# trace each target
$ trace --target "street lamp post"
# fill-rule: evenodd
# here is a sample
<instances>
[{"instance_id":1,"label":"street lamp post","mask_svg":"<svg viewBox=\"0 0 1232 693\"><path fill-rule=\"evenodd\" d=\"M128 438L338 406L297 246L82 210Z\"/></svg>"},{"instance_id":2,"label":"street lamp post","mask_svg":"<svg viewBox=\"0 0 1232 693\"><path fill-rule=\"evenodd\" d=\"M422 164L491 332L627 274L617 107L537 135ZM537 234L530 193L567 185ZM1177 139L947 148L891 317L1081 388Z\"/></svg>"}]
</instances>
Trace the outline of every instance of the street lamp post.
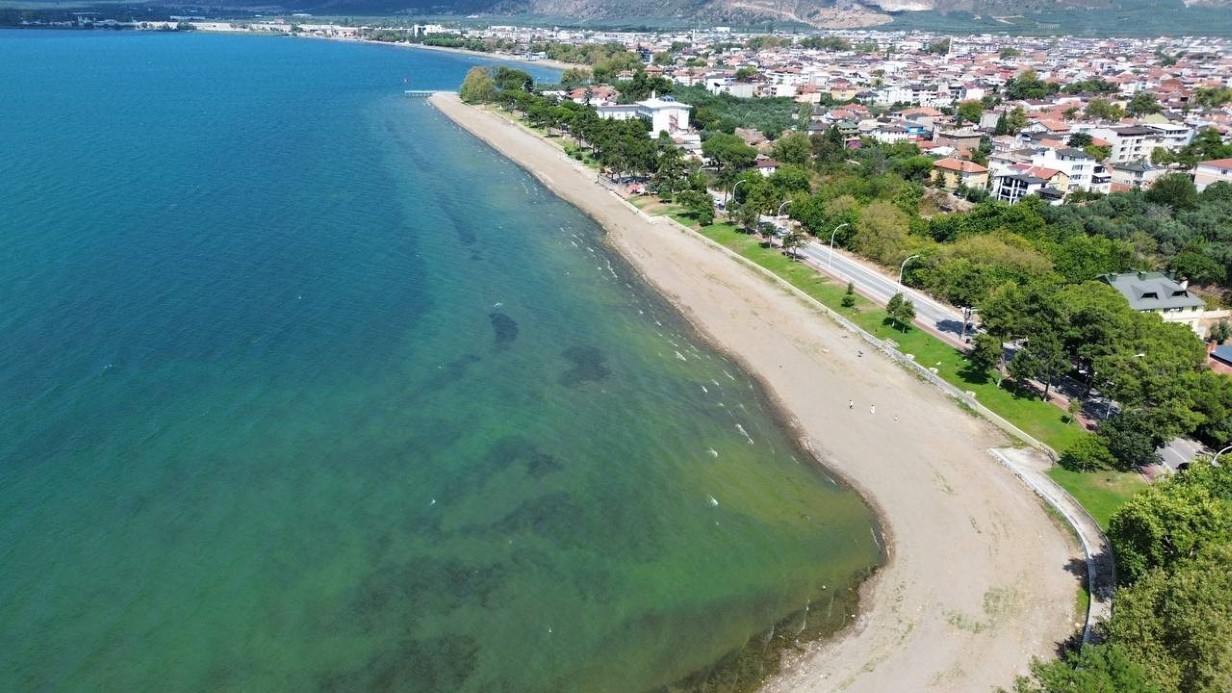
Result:
<instances>
[{"instance_id":1,"label":"street lamp post","mask_svg":"<svg viewBox=\"0 0 1232 693\"><path fill-rule=\"evenodd\" d=\"M734 184L729 194L729 208L730 206L730 202L735 199L735 193L738 188L740 184L747 182L747 179L741 179Z\"/></svg>"},{"instance_id":2,"label":"street lamp post","mask_svg":"<svg viewBox=\"0 0 1232 693\"><path fill-rule=\"evenodd\" d=\"M900 266L900 271L898 279L898 282L900 289L903 287L903 274L905 270L906 265L912 260L920 257L918 254L914 254L907 257Z\"/></svg>"},{"instance_id":3,"label":"street lamp post","mask_svg":"<svg viewBox=\"0 0 1232 693\"><path fill-rule=\"evenodd\" d=\"M827 261L827 267L828 269L832 267L832 262L834 251L834 242L837 231L846 226L851 225L848 223L842 223L833 229L830 239L829 246L830 250Z\"/></svg>"},{"instance_id":4,"label":"street lamp post","mask_svg":"<svg viewBox=\"0 0 1232 693\"><path fill-rule=\"evenodd\" d=\"M1217 461L1220 455L1232 449L1232 445L1229 445L1216 453L1212 458L1211 462L1212 466L1218 466Z\"/></svg>"}]
</instances>

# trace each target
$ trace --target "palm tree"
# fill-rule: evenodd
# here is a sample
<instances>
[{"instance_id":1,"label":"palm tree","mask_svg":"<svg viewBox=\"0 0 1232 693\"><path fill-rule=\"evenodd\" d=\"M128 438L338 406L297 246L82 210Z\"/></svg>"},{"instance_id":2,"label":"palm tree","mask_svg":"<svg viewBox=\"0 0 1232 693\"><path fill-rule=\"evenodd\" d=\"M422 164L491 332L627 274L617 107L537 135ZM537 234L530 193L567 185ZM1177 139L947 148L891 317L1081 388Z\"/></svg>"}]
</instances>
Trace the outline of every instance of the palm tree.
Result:
<instances>
[{"instance_id":1,"label":"palm tree","mask_svg":"<svg viewBox=\"0 0 1232 693\"><path fill-rule=\"evenodd\" d=\"M740 206L736 211L736 219L740 227L747 233L752 233L756 230L759 214L754 206L746 203Z\"/></svg>"},{"instance_id":2,"label":"palm tree","mask_svg":"<svg viewBox=\"0 0 1232 693\"><path fill-rule=\"evenodd\" d=\"M767 247L769 248L773 248L777 229L773 224L766 222L759 222L757 227L764 240Z\"/></svg>"}]
</instances>

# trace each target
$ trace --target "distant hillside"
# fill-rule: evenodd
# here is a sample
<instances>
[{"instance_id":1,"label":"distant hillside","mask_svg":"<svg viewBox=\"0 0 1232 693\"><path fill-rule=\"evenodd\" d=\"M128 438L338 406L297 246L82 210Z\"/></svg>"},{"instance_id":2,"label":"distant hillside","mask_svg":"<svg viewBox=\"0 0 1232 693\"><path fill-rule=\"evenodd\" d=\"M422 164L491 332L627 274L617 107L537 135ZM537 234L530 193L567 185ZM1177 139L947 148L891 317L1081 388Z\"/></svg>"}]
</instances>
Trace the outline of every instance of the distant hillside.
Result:
<instances>
[{"instance_id":1,"label":"distant hillside","mask_svg":"<svg viewBox=\"0 0 1232 693\"><path fill-rule=\"evenodd\" d=\"M1067 33L1093 35L1232 35L1232 0L152 0L134 5L211 9L218 13L227 9L267 12L282 10L328 15L407 15L441 17L465 17L473 15L495 20L513 18L520 22L538 21L565 26L573 25L646 28L728 24L738 27L811 27L829 29L879 26L888 29L918 29L945 32L997 32L1039 34ZM0 0L0 9L10 3L30 7L30 0ZM62 7L75 0L54 0L46 4ZM99 0L82 0L80 6L87 6Z\"/></svg>"},{"instance_id":2,"label":"distant hillside","mask_svg":"<svg viewBox=\"0 0 1232 693\"><path fill-rule=\"evenodd\" d=\"M1066 33L1100 35L1232 35L1232 0L618 0L500 0L492 9L499 12L521 12L553 17L553 22L567 17L583 23L610 22L653 25L654 20L687 20L729 23L735 25L793 23L827 29L875 26L891 29L924 29L957 33L979 31L1038 34Z\"/></svg>"},{"instance_id":3,"label":"distant hillside","mask_svg":"<svg viewBox=\"0 0 1232 693\"><path fill-rule=\"evenodd\" d=\"M491 9L500 12L521 12L556 17L573 17L588 21L643 21L647 18L688 19L739 23L791 22L823 28L840 28L883 25L921 26L953 31L984 28L989 30L1039 32L1077 30L1082 32L1174 34L1183 33L1232 33L1232 0L618 0L500 0Z\"/></svg>"}]
</instances>

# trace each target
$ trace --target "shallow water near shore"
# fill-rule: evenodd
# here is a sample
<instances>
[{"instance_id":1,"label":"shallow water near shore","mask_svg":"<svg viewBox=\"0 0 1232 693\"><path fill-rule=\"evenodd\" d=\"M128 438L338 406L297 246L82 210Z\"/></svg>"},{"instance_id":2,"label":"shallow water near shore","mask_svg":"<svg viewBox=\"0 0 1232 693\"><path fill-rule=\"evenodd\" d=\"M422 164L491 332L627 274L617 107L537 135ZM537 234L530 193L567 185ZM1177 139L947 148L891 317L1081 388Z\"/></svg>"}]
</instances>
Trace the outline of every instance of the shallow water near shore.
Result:
<instances>
[{"instance_id":1,"label":"shallow water near shore","mask_svg":"<svg viewBox=\"0 0 1232 693\"><path fill-rule=\"evenodd\" d=\"M0 432L0 689L632 691L747 683L789 638L828 633L850 619L856 581L882 559L871 511L803 455L748 376L704 344L606 248L595 224L402 88L453 88L479 59L387 47L249 36L0 32L0 77L0 117L9 134L0 166Z\"/></svg>"}]
</instances>

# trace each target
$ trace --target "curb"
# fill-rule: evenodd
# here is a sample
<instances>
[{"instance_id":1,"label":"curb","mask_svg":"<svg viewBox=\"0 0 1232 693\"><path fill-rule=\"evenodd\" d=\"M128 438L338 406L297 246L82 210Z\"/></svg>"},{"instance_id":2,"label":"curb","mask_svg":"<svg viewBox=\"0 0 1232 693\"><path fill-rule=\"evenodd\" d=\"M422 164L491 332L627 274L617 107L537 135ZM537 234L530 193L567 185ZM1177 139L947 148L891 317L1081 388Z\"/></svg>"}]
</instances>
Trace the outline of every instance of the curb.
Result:
<instances>
[{"instance_id":1,"label":"curb","mask_svg":"<svg viewBox=\"0 0 1232 693\"><path fill-rule=\"evenodd\" d=\"M1087 585L1088 599L1082 634L1082 645L1090 644L1093 639L1092 613L1097 602L1105 602L1104 596L1100 594L1097 565L1091 549L1090 541L1076 519L1050 495L1032 478L1017 467L996 448L988 451L1000 464L1011 472L1040 498L1061 515L1071 527L1079 539L1087 569ZM1073 505L1081 510L1089 522L1099 533L1100 544L1108 545L1108 539L1091 516L1083 510L1081 505L1061 487L1051 484L1054 491L1067 498ZM1106 599L1109 609L1111 609L1111 596ZM1111 575L1109 585L1115 580L1115 575Z\"/></svg>"}]
</instances>

